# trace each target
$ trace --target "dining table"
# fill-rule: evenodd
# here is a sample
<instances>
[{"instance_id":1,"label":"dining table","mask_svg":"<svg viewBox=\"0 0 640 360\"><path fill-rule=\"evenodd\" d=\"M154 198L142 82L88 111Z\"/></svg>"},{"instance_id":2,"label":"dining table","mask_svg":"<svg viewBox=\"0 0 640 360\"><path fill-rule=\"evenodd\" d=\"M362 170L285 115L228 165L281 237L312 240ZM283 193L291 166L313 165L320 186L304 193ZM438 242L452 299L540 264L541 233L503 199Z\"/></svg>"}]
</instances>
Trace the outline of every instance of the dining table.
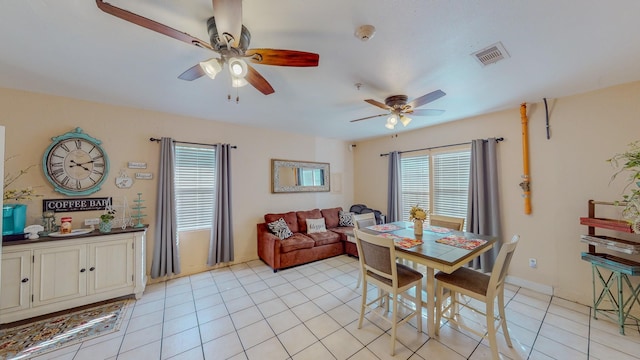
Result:
<instances>
[{"instance_id":1,"label":"dining table","mask_svg":"<svg viewBox=\"0 0 640 360\"><path fill-rule=\"evenodd\" d=\"M463 266L481 254L490 250L495 244L498 239L493 236L482 235L469 232L457 231L441 227L424 225L421 236L414 234L413 222L400 221L384 224L365 227L359 229L371 234L394 238L397 257L411 261L415 264L420 264L426 266L426 304L428 320L427 325L429 335L433 336L435 328L435 274L436 270L450 273Z\"/></svg>"}]
</instances>

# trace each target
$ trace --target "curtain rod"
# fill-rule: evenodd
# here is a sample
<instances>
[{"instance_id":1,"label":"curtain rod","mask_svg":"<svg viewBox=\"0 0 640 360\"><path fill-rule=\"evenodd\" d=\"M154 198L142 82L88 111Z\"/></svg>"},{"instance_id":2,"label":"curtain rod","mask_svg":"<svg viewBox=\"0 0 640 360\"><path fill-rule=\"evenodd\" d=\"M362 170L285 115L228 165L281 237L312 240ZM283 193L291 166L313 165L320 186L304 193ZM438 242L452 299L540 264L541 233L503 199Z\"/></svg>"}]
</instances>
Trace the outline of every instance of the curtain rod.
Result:
<instances>
[{"instance_id":1,"label":"curtain rod","mask_svg":"<svg viewBox=\"0 0 640 360\"><path fill-rule=\"evenodd\" d=\"M438 146L426 148L416 149L404 151L399 151L400 154L405 153L420 151L429 150L448 147L458 146L462 145L471 144L471 142L464 142L466 143L461 143L445 145ZM495 139L496 143L499 142L504 141L504 137L499 137ZM390 154L388 153L383 153L385 154L380 154L381 158L383 156L387 156ZM488 141L488 139L484 139L484 141Z\"/></svg>"},{"instance_id":2,"label":"curtain rod","mask_svg":"<svg viewBox=\"0 0 640 360\"><path fill-rule=\"evenodd\" d=\"M188 142L173 140L174 143L188 144L193 145L214 146L216 146L215 144L199 143L192 142ZM149 140L153 142L159 142L162 140L160 139L151 137ZM238 147L236 146L231 146L231 148L235 149Z\"/></svg>"}]
</instances>

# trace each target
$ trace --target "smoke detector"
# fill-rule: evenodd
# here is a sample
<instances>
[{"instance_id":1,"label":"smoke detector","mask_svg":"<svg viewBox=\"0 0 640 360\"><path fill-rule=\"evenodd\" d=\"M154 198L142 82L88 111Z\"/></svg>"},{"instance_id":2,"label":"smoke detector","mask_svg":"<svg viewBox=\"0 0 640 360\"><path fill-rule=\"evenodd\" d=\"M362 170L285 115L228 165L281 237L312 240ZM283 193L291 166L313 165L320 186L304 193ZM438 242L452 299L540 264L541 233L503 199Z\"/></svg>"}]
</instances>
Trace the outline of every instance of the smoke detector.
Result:
<instances>
[{"instance_id":1,"label":"smoke detector","mask_svg":"<svg viewBox=\"0 0 640 360\"><path fill-rule=\"evenodd\" d=\"M362 25L357 28L354 34L354 36L362 41L367 41L372 38L375 34L375 27L372 25Z\"/></svg>"}]
</instances>

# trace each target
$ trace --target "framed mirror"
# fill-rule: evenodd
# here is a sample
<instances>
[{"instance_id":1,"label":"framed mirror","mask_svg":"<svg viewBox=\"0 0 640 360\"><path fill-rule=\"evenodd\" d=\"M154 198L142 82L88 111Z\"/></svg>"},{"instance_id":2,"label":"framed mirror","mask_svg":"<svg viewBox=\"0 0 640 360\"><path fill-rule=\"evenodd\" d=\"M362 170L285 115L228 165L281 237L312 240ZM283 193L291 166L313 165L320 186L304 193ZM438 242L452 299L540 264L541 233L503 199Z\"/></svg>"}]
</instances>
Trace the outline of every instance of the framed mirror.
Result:
<instances>
[{"instance_id":1,"label":"framed mirror","mask_svg":"<svg viewBox=\"0 0 640 360\"><path fill-rule=\"evenodd\" d=\"M329 163L310 162L306 162L287 160L282 160L272 159L272 193L312 192L326 192L330 191L329 170Z\"/></svg>"}]
</instances>

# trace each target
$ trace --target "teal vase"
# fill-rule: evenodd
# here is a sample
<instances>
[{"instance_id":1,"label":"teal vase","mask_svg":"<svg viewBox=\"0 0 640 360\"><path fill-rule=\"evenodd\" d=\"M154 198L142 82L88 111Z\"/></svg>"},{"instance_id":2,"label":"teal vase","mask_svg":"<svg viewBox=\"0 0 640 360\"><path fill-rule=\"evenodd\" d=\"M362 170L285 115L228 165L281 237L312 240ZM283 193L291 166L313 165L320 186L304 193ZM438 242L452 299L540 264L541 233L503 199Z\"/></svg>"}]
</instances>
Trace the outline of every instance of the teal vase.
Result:
<instances>
[{"instance_id":1,"label":"teal vase","mask_svg":"<svg viewBox=\"0 0 640 360\"><path fill-rule=\"evenodd\" d=\"M110 221L108 222L100 221L99 226L99 231L102 233L107 233L111 232L112 226L112 222Z\"/></svg>"}]
</instances>

